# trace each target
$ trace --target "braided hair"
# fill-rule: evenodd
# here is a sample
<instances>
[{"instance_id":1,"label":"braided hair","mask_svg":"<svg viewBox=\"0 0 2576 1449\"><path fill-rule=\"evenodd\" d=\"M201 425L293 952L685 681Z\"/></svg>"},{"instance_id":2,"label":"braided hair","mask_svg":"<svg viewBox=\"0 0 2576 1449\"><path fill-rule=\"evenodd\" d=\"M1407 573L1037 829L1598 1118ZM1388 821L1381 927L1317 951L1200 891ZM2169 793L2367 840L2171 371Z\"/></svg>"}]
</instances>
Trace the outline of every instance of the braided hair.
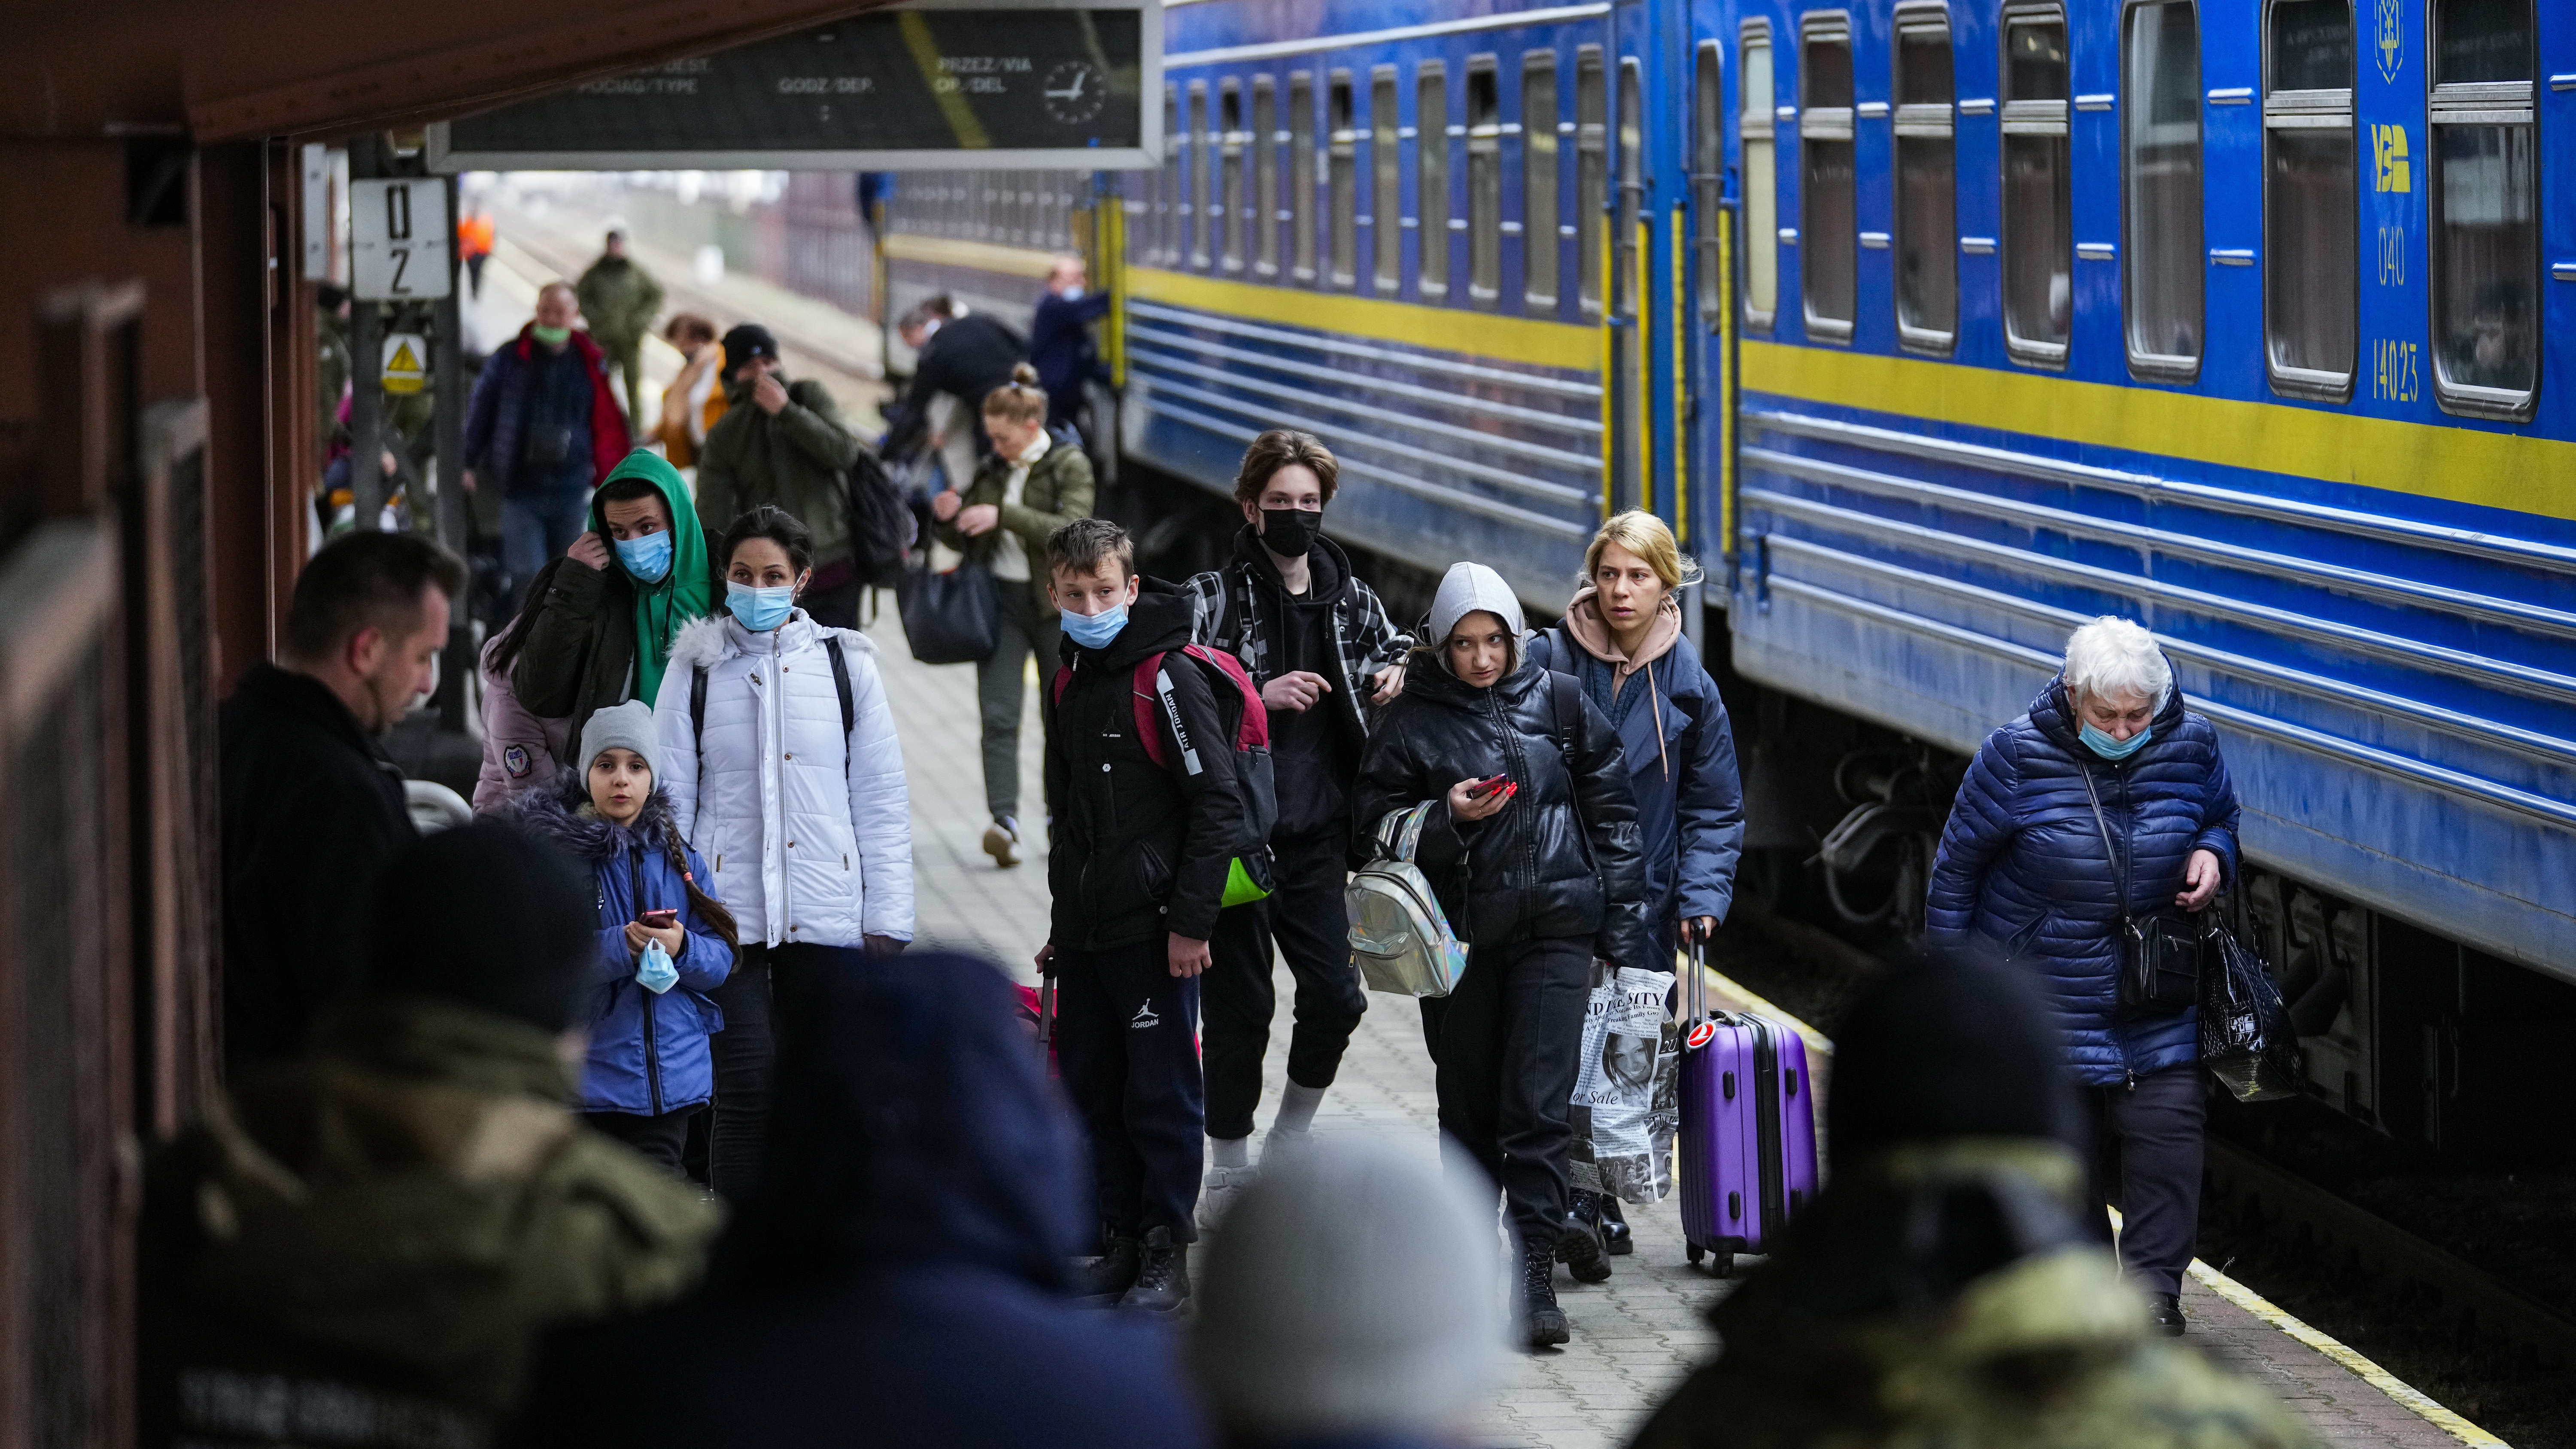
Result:
<instances>
[{"instance_id":1,"label":"braided hair","mask_svg":"<svg viewBox=\"0 0 2576 1449\"><path fill-rule=\"evenodd\" d=\"M738 963L739 957L739 927L734 917L726 906L699 886L690 868L687 848L676 823L667 825L663 833L664 853L672 869L680 876L691 912L712 933L723 941Z\"/></svg>"}]
</instances>

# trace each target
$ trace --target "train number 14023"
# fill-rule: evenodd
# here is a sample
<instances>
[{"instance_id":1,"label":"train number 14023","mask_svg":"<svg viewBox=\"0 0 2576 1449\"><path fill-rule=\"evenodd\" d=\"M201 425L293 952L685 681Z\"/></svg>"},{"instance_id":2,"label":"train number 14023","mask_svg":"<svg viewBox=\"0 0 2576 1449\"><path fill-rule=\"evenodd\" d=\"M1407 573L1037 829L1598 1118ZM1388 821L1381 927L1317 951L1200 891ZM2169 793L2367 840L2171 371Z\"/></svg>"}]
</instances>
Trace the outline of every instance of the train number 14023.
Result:
<instances>
[{"instance_id":1,"label":"train number 14023","mask_svg":"<svg viewBox=\"0 0 2576 1449\"><path fill-rule=\"evenodd\" d=\"M2412 342L2380 340L2374 342L2374 398L2413 403L2420 395L2418 345Z\"/></svg>"}]
</instances>

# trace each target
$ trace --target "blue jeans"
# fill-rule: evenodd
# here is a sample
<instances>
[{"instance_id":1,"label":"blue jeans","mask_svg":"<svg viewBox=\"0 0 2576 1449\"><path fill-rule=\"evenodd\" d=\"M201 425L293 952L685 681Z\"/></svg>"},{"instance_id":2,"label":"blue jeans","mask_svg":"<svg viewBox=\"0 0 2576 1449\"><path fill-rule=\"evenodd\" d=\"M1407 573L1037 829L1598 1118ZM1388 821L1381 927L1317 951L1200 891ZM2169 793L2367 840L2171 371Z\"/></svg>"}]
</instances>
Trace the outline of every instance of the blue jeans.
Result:
<instances>
[{"instance_id":1,"label":"blue jeans","mask_svg":"<svg viewBox=\"0 0 2576 1449\"><path fill-rule=\"evenodd\" d=\"M590 500L593 490L588 481L576 481L505 496L502 509L502 554L512 600L517 601L534 577L551 559L564 553L590 526Z\"/></svg>"}]
</instances>

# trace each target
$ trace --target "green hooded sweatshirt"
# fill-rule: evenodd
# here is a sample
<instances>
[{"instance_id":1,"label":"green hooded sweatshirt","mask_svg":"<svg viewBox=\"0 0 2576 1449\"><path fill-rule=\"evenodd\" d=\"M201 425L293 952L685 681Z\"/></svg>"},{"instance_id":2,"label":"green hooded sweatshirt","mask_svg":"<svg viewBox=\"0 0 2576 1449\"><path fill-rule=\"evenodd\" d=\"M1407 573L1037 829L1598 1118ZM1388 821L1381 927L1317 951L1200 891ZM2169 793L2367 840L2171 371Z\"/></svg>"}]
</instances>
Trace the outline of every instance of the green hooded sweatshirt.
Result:
<instances>
[{"instance_id":1,"label":"green hooded sweatshirt","mask_svg":"<svg viewBox=\"0 0 2576 1449\"><path fill-rule=\"evenodd\" d=\"M710 612L713 595L706 538L684 479L661 455L639 448L613 469L606 483L634 477L650 482L661 492L672 519L673 551L670 569L658 583L650 584L625 576L633 595L638 698L650 704L657 697L674 638L683 625ZM592 504L592 526L605 539L610 537L596 495Z\"/></svg>"}]
</instances>

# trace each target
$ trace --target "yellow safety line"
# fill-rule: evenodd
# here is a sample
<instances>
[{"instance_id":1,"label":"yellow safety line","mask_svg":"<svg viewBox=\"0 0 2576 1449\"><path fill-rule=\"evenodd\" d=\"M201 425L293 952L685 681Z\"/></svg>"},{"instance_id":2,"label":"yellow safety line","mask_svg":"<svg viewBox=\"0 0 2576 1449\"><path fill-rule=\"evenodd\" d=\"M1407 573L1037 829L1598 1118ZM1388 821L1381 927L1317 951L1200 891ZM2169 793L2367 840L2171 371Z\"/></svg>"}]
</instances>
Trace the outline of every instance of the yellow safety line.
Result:
<instances>
[{"instance_id":1,"label":"yellow safety line","mask_svg":"<svg viewBox=\"0 0 2576 1449\"><path fill-rule=\"evenodd\" d=\"M884 237L882 244L885 256L898 260L954 265L1011 275L1043 279L1053 268L1054 254L1047 251L908 233L898 233Z\"/></svg>"},{"instance_id":2,"label":"yellow safety line","mask_svg":"<svg viewBox=\"0 0 2576 1449\"><path fill-rule=\"evenodd\" d=\"M1686 361L1688 338L1683 206L1677 202L1671 212L1671 276L1672 354L1673 482L1673 525L1678 541L1687 546L1689 539L1689 460L1692 431L1688 425Z\"/></svg>"},{"instance_id":3,"label":"yellow safety line","mask_svg":"<svg viewBox=\"0 0 2576 1449\"><path fill-rule=\"evenodd\" d=\"M2509 1449L2506 1442L2471 1423L2393 1375L2363 1355L2281 1309L2197 1257L2188 1271L2216 1294L2289 1337L2317 1351L2464 1444ZM1796 1030L1812 1050L1831 1057L1834 1046L1812 1028L1712 967L1706 969L1713 990L1742 1001L1753 1012ZM2121 1213L2109 1210L2115 1232L2121 1227ZM1689 970L1688 956L1677 954L1679 971Z\"/></svg>"},{"instance_id":4,"label":"yellow safety line","mask_svg":"<svg viewBox=\"0 0 2576 1449\"><path fill-rule=\"evenodd\" d=\"M1651 425L1652 308L1651 301L1651 227L1643 214L1635 225L1636 252L1634 284L1638 290L1633 320L1635 328L1634 355L1638 364L1635 421L1639 464L1637 506L1651 513L1655 507L1654 434Z\"/></svg>"},{"instance_id":5,"label":"yellow safety line","mask_svg":"<svg viewBox=\"0 0 2576 1449\"><path fill-rule=\"evenodd\" d=\"M1233 318L1336 333L1413 347L1575 371L1588 370L1594 363L1589 330L1573 324L1481 313L1463 309L1323 293L1302 288L1228 281L1168 269L1139 267L1128 272L1128 291L1134 299L1216 312Z\"/></svg>"}]
</instances>

